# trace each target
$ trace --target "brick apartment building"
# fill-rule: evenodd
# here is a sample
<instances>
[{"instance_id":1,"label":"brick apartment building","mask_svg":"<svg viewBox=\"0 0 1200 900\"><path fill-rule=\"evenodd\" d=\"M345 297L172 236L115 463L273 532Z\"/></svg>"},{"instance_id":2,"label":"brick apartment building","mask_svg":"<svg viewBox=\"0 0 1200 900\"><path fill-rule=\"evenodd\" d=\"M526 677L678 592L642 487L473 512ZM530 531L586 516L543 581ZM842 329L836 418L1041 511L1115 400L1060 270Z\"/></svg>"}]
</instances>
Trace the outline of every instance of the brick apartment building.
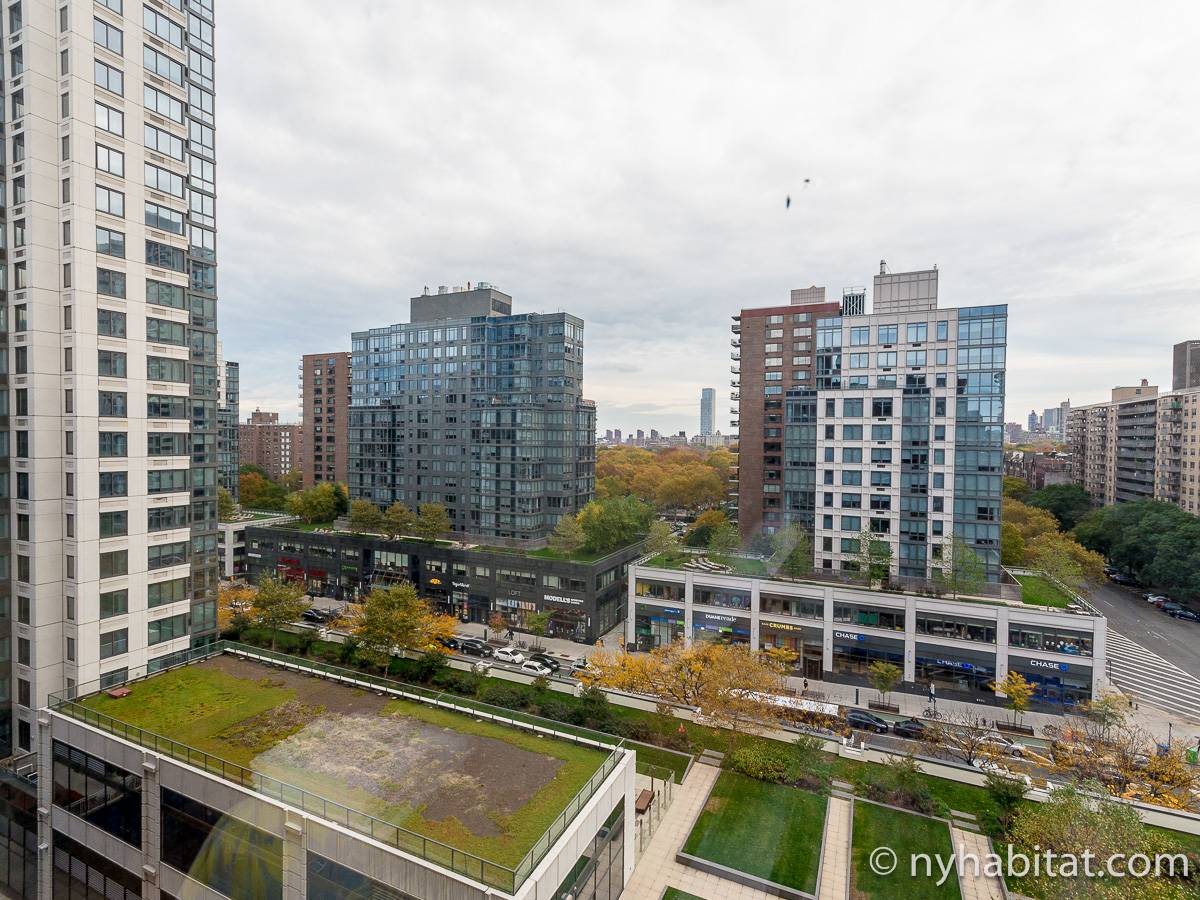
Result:
<instances>
[{"instance_id":1,"label":"brick apartment building","mask_svg":"<svg viewBox=\"0 0 1200 900\"><path fill-rule=\"evenodd\" d=\"M278 413L256 409L247 420L240 425L240 461L242 465L256 465L265 470L270 478L277 481L295 469L297 460L296 452L300 444L301 425L280 423Z\"/></svg>"},{"instance_id":2,"label":"brick apartment building","mask_svg":"<svg viewBox=\"0 0 1200 900\"><path fill-rule=\"evenodd\" d=\"M306 488L322 482L346 483L348 479L349 445L349 412L351 393L351 352L304 354L300 367L300 396L302 407L302 423L297 464L303 475L303 483Z\"/></svg>"}]
</instances>

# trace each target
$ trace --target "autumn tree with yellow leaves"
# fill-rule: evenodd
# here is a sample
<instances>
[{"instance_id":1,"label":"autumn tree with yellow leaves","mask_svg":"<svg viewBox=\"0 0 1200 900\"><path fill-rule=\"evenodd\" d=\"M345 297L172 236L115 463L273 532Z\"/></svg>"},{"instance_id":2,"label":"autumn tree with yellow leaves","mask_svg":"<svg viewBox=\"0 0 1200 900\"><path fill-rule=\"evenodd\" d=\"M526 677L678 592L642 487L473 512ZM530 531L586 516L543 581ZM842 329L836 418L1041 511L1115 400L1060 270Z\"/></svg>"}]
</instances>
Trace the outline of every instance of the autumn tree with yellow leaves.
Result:
<instances>
[{"instance_id":1,"label":"autumn tree with yellow leaves","mask_svg":"<svg viewBox=\"0 0 1200 900\"><path fill-rule=\"evenodd\" d=\"M454 617L435 613L427 601L419 597L413 584L407 583L388 587L377 587L369 593L351 615L348 622L356 640L361 658L385 671L392 655L404 649L422 652L447 652L442 641L454 636L457 621Z\"/></svg>"}]
</instances>

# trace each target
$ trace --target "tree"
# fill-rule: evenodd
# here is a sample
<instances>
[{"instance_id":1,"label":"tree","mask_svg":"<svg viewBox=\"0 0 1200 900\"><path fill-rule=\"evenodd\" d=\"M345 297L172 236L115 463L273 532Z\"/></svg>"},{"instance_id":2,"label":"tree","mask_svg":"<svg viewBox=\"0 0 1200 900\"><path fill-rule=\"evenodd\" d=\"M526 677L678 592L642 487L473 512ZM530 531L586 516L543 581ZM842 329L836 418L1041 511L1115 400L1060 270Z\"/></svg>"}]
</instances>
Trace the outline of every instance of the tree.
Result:
<instances>
[{"instance_id":1,"label":"tree","mask_svg":"<svg viewBox=\"0 0 1200 900\"><path fill-rule=\"evenodd\" d=\"M364 598L356 625L356 633L360 655L368 662L385 670L392 656L402 648L422 652L446 652L439 640L453 637L457 621L451 616L435 614L426 600L418 597L415 587L409 583L386 587L376 587Z\"/></svg>"},{"instance_id":2,"label":"tree","mask_svg":"<svg viewBox=\"0 0 1200 900\"><path fill-rule=\"evenodd\" d=\"M497 610L491 613L488 619L487 625L497 637L501 636L510 628L507 620L502 613Z\"/></svg>"},{"instance_id":3,"label":"tree","mask_svg":"<svg viewBox=\"0 0 1200 900\"><path fill-rule=\"evenodd\" d=\"M540 639L546 636L552 613L544 611L527 616L525 624L528 631L535 637L534 646L535 650L540 649Z\"/></svg>"},{"instance_id":4,"label":"tree","mask_svg":"<svg viewBox=\"0 0 1200 900\"><path fill-rule=\"evenodd\" d=\"M1026 481L1020 478L1011 476L1003 476L1003 497L1012 499L1024 502L1030 491L1030 487Z\"/></svg>"},{"instance_id":5,"label":"tree","mask_svg":"<svg viewBox=\"0 0 1200 900\"><path fill-rule=\"evenodd\" d=\"M394 538L409 534L414 530L414 517L411 511L402 503L397 501L390 505L383 516L382 527L386 536L390 538Z\"/></svg>"},{"instance_id":6,"label":"tree","mask_svg":"<svg viewBox=\"0 0 1200 900\"><path fill-rule=\"evenodd\" d=\"M653 508L631 495L589 502L579 513L578 519L585 536L584 548L590 553L605 553L633 543L636 537L647 529L653 516Z\"/></svg>"},{"instance_id":7,"label":"tree","mask_svg":"<svg viewBox=\"0 0 1200 900\"><path fill-rule=\"evenodd\" d=\"M685 535L685 543L691 547L707 547L713 530L728 523L728 517L723 510L712 509L701 512L692 523L688 531Z\"/></svg>"},{"instance_id":8,"label":"tree","mask_svg":"<svg viewBox=\"0 0 1200 900\"><path fill-rule=\"evenodd\" d=\"M996 747L985 720L970 707L949 710L941 720L928 723L922 740L932 750L971 765L997 757Z\"/></svg>"},{"instance_id":9,"label":"tree","mask_svg":"<svg viewBox=\"0 0 1200 900\"><path fill-rule=\"evenodd\" d=\"M575 515L568 513L560 517L549 539L549 545L552 550L564 556L570 556L576 553L583 545L585 541L584 531Z\"/></svg>"},{"instance_id":10,"label":"tree","mask_svg":"<svg viewBox=\"0 0 1200 900\"><path fill-rule=\"evenodd\" d=\"M871 584L887 580L890 574L892 559L892 552L890 543L885 540L881 540L870 532L865 530L858 535L858 551L856 555L857 568Z\"/></svg>"},{"instance_id":11,"label":"tree","mask_svg":"<svg viewBox=\"0 0 1200 900\"><path fill-rule=\"evenodd\" d=\"M436 540L439 536L451 530L451 520L445 507L439 503L425 503L420 505L414 529L417 536L428 541Z\"/></svg>"},{"instance_id":12,"label":"tree","mask_svg":"<svg viewBox=\"0 0 1200 900\"><path fill-rule=\"evenodd\" d=\"M1001 563L1005 566L1020 566L1024 564L1026 548L1024 539L1020 531L1013 523L1003 522L1001 526Z\"/></svg>"},{"instance_id":13,"label":"tree","mask_svg":"<svg viewBox=\"0 0 1200 900\"><path fill-rule=\"evenodd\" d=\"M1028 495L1024 502L1033 507L1044 509L1052 514L1063 531L1070 531L1092 508L1092 501L1084 488L1075 484L1055 484L1043 488Z\"/></svg>"},{"instance_id":14,"label":"tree","mask_svg":"<svg viewBox=\"0 0 1200 900\"><path fill-rule=\"evenodd\" d=\"M1027 544L1026 557L1028 564L1050 576L1076 593L1087 594L1092 586L1104 580L1104 559L1098 554L1090 551L1066 535L1059 533L1047 533L1039 536Z\"/></svg>"},{"instance_id":15,"label":"tree","mask_svg":"<svg viewBox=\"0 0 1200 900\"><path fill-rule=\"evenodd\" d=\"M771 566L777 573L794 578L802 578L812 573L814 555L811 535L803 526L793 523L780 529L772 535L773 554L771 558Z\"/></svg>"},{"instance_id":16,"label":"tree","mask_svg":"<svg viewBox=\"0 0 1200 900\"><path fill-rule=\"evenodd\" d=\"M293 492L287 496L286 505L287 512L309 523L333 521L337 508L337 492L333 484L325 482L314 486L306 490Z\"/></svg>"},{"instance_id":17,"label":"tree","mask_svg":"<svg viewBox=\"0 0 1200 900\"><path fill-rule=\"evenodd\" d=\"M1015 500L1005 498L1002 502L1002 520L1016 528L1027 543L1043 533L1053 533L1058 531L1058 523L1050 513Z\"/></svg>"},{"instance_id":18,"label":"tree","mask_svg":"<svg viewBox=\"0 0 1200 900\"><path fill-rule=\"evenodd\" d=\"M347 485L340 483L333 484L334 493L335 507L334 513L335 517L341 517L348 514L350 506L350 500Z\"/></svg>"},{"instance_id":19,"label":"tree","mask_svg":"<svg viewBox=\"0 0 1200 900\"><path fill-rule=\"evenodd\" d=\"M995 810L996 826L1001 834L1007 833L1010 827L1015 813L1024 799L1027 787L1024 781L996 769L991 769L985 775L985 788Z\"/></svg>"},{"instance_id":20,"label":"tree","mask_svg":"<svg viewBox=\"0 0 1200 900\"><path fill-rule=\"evenodd\" d=\"M1018 724L1020 715L1027 710L1033 691L1034 686L1017 671L1010 669L1004 679L991 684L992 689L1005 695L1007 699L1005 705L1014 715L1014 724Z\"/></svg>"},{"instance_id":21,"label":"tree","mask_svg":"<svg viewBox=\"0 0 1200 900\"><path fill-rule=\"evenodd\" d=\"M1114 566L1138 579L1142 583L1162 590L1181 600L1200 600L1200 520L1171 503L1148 500L1110 505L1088 513L1074 529L1074 536L1082 546L1103 556Z\"/></svg>"},{"instance_id":22,"label":"tree","mask_svg":"<svg viewBox=\"0 0 1200 900\"><path fill-rule=\"evenodd\" d=\"M351 502L349 508L349 526L352 531L357 533L370 532L378 532L383 528L384 515L375 504L367 500L358 499Z\"/></svg>"},{"instance_id":23,"label":"tree","mask_svg":"<svg viewBox=\"0 0 1200 900\"><path fill-rule=\"evenodd\" d=\"M241 632L252 623L252 612L256 593L254 588L242 581L222 581L218 588L217 613L217 625L220 632Z\"/></svg>"},{"instance_id":24,"label":"tree","mask_svg":"<svg viewBox=\"0 0 1200 900\"><path fill-rule=\"evenodd\" d=\"M279 485L268 479L259 467L246 466L239 476L239 496L244 509L284 510L287 496L286 491Z\"/></svg>"},{"instance_id":25,"label":"tree","mask_svg":"<svg viewBox=\"0 0 1200 900\"><path fill-rule=\"evenodd\" d=\"M871 686L879 692L884 703L888 702L888 696L902 679L903 673L901 669L892 663L881 660L876 660L869 665L867 674Z\"/></svg>"},{"instance_id":26,"label":"tree","mask_svg":"<svg viewBox=\"0 0 1200 900\"><path fill-rule=\"evenodd\" d=\"M947 549L943 550L942 566L935 570L935 582L955 598L961 593L966 594L978 593L986 582L986 570L983 562L974 548L956 535Z\"/></svg>"},{"instance_id":27,"label":"tree","mask_svg":"<svg viewBox=\"0 0 1200 900\"><path fill-rule=\"evenodd\" d=\"M678 553L680 544L679 540L669 523L656 518L649 527L645 544L646 553L657 555L664 555L672 556Z\"/></svg>"},{"instance_id":28,"label":"tree","mask_svg":"<svg viewBox=\"0 0 1200 900\"><path fill-rule=\"evenodd\" d=\"M237 506L231 493L225 487L218 487L218 516L221 522L228 522L232 520L236 514L237 510Z\"/></svg>"},{"instance_id":29,"label":"tree","mask_svg":"<svg viewBox=\"0 0 1200 900\"><path fill-rule=\"evenodd\" d=\"M271 637L271 649L275 650L277 630L298 620L311 605L302 583L281 579L275 576L268 576L260 581L254 598L251 616L256 624L269 630Z\"/></svg>"},{"instance_id":30,"label":"tree","mask_svg":"<svg viewBox=\"0 0 1200 900\"><path fill-rule=\"evenodd\" d=\"M737 528L729 522L714 529L709 537L708 550L714 556L720 558L726 557L736 552L740 546L740 538Z\"/></svg>"}]
</instances>

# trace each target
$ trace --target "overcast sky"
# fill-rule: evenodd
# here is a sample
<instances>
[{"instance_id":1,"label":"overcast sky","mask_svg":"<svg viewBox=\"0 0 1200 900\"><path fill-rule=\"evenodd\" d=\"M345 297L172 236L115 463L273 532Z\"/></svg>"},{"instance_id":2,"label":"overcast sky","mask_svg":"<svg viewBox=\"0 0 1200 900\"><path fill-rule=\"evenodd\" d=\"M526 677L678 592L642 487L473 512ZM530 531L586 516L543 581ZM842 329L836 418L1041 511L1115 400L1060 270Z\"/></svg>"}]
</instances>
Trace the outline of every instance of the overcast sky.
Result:
<instances>
[{"instance_id":1,"label":"overcast sky","mask_svg":"<svg viewBox=\"0 0 1200 900\"><path fill-rule=\"evenodd\" d=\"M598 426L696 431L700 388L718 387L718 424L728 431L729 318L739 307L786 304L791 287L869 285L882 257L893 272L939 265L942 305L1009 303L1008 421L1069 397L1075 405L1105 399L1110 386L1146 377L1169 388L1171 343L1200 336L1200 83L1200 10L1195 3L836 2L402 2L398 0L226 0L218 5L218 112L221 333L227 358L241 361L243 417L257 405L296 417L299 355L350 348L350 331L408 320L408 298L425 287L488 280L514 297L514 311L568 310L586 320L585 394L598 403Z\"/></svg>"}]
</instances>

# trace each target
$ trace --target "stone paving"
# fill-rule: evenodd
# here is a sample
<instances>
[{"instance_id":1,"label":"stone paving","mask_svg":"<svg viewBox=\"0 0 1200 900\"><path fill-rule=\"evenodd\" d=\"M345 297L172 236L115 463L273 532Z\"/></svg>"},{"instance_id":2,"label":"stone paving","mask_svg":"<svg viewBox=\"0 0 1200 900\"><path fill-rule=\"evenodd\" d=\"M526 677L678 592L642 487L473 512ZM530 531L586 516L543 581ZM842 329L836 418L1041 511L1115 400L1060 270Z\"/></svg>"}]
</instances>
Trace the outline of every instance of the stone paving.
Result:
<instances>
[{"instance_id":1,"label":"stone paving","mask_svg":"<svg viewBox=\"0 0 1200 900\"><path fill-rule=\"evenodd\" d=\"M771 895L679 864L675 860L676 853L682 848L719 772L718 768L696 763L683 784L677 787L674 801L641 857L622 897L631 900L658 900L668 885L707 900L770 900Z\"/></svg>"},{"instance_id":2,"label":"stone paving","mask_svg":"<svg viewBox=\"0 0 1200 900\"><path fill-rule=\"evenodd\" d=\"M960 886L963 900L1005 900L1004 890L1000 880L997 876L987 874L982 870L992 849L988 838L984 835L952 826L951 831L953 847L960 860L964 860L963 867L960 877ZM975 865L969 861L968 853L979 861L978 872Z\"/></svg>"},{"instance_id":3,"label":"stone paving","mask_svg":"<svg viewBox=\"0 0 1200 900\"><path fill-rule=\"evenodd\" d=\"M821 878L819 886L819 900L843 900L847 897L850 859L850 839L852 823L852 802L838 797L830 797L828 802L827 825L821 863Z\"/></svg>"}]
</instances>

